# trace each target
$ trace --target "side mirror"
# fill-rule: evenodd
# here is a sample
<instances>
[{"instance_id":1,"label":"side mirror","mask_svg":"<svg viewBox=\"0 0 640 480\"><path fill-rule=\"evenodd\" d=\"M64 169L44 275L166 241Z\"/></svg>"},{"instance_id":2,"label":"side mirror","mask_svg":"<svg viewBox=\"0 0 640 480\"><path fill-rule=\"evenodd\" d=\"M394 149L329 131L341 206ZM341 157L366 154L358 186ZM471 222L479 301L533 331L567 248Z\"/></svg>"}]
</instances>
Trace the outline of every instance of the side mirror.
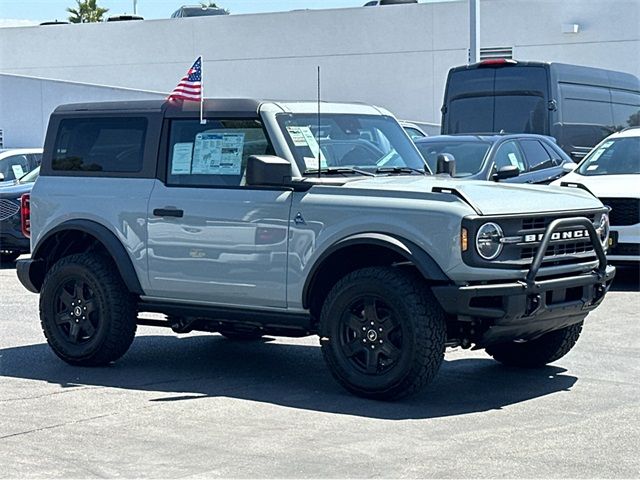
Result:
<instances>
[{"instance_id":1,"label":"side mirror","mask_svg":"<svg viewBox=\"0 0 640 480\"><path fill-rule=\"evenodd\" d=\"M518 167L514 165L509 165L501 167L492 175L492 179L497 182L497 181L505 179L512 178L519 176L520 171Z\"/></svg>"},{"instance_id":2,"label":"side mirror","mask_svg":"<svg viewBox=\"0 0 640 480\"><path fill-rule=\"evenodd\" d=\"M578 167L577 163L571 162L567 162L562 165L562 168L563 172L568 173L572 172L573 171Z\"/></svg>"},{"instance_id":3,"label":"side mirror","mask_svg":"<svg viewBox=\"0 0 640 480\"><path fill-rule=\"evenodd\" d=\"M291 163L287 160L276 156L264 155L255 155L249 157L247 161L246 174L246 185L253 185L278 186L283 186L290 183L292 175Z\"/></svg>"},{"instance_id":4,"label":"side mirror","mask_svg":"<svg viewBox=\"0 0 640 480\"><path fill-rule=\"evenodd\" d=\"M5 180L3 179L5 178L3 173L0 173L0 182Z\"/></svg>"},{"instance_id":5,"label":"side mirror","mask_svg":"<svg viewBox=\"0 0 640 480\"><path fill-rule=\"evenodd\" d=\"M446 153L437 155L436 174L446 174L452 177L455 176L455 159L453 155Z\"/></svg>"}]
</instances>

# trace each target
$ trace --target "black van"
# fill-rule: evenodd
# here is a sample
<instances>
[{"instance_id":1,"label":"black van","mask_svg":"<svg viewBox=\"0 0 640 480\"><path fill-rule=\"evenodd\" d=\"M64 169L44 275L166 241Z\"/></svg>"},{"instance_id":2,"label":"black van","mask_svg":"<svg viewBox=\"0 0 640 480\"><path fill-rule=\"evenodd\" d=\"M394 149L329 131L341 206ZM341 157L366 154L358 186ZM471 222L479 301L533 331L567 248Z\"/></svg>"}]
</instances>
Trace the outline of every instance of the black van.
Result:
<instances>
[{"instance_id":1,"label":"black van","mask_svg":"<svg viewBox=\"0 0 640 480\"><path fill-rule=\"evenodd\" d=\"M584 157L589 150L608 135L623 128L640 124L640 80L631 74L614 71L560 63L526 62L502 59L491 59L475 64L453 68L449 71L442 110L441 134L502 132L509 133L534 133L555 137L561 147L577 161Z\"/></svg>"}]
</instances>

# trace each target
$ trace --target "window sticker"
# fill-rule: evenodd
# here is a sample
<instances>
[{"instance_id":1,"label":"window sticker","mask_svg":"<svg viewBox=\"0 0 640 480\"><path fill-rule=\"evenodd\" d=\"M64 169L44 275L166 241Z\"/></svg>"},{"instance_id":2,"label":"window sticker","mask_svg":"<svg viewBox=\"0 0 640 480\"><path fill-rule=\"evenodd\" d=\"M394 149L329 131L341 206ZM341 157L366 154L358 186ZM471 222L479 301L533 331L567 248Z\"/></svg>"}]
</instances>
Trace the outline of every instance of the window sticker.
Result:
<instances>
[{"instance_id":1,"label":"window sticker","mask_svg":"<svg viewBox=\"0 0 640 480\"><path fill-rule=\"evenodd\" d=\"M295 146L300 147L308 147L310 150L314 158L314 162L312 166L310 160L308 163L307 159L312 157L305 157L304 160L306 169L318 169L318 155L320 155L320 160L321 168L327 168L327 162L325 157L320 151L319 145L314 135L309 127L288 126L287 130Z\"/></svg>"},{"instance_id":2,"label":"window sticker","mask_svg":"<svg viewBox=\"0 0 640 480\"><path fill-rule=\"evenodd\" d=\"M589 160L590 163L594 163L598 161L601 156L605 153L606 149L607 148L603 145L602 147L595 152L594 153Z\"/></svg>"},{"instance_id":3,"label":"window sticker","mask_svg":"<svg viewBox=\"0 0 640 480\"><path fill-rule=\"evenodd\" d=\"M590 165L587 167L587 171L593 171L598 169L599 165L595 164L597 165Z\"/></svg>"},{"instance_id":4,"label":"window sticker","mask_svg":"<svg viewBox=\"0 0 640 480\"><path fill-rule=\"evenodd\" d=\"M25 172L24 171L21 165L17 164L11 166L15 178L18 179L23 176Z\"/></svg>"},{"instance_id":5,"label":"window sticker","mask_svg":"<svg viewBox=\"0 0 640 480\"><path fill-rule=\"evenodd\" d=\"M295 126L288 126L286 128L293 142L296 147L301 147L308 146L305 136L302 134L301 127Z\"/></svg>"},{"instance_id":6,"label":"window sticker","mask_svg":"<svg viewBox=\"0 0 640 480\"><path fill-rule=\"evenodd\" d=\"M173 153L172 157L171 170L171 175L187 175L191 173L192 161L192 155L193 143L176 143L173 148Z\"/></svg>"},{"instance_id":7,"label":"window sticker","mask_svg":"<svg viewBox=\"0 0 640 480\"><path fill-rule=\"evenodd\" d=\"M519 167L519 165L517 157L515 153L511 152L512 153L508 153L507 157L508 155L509 160L513 166L515 166Z\"/></svg>"},{"instance_id":8,"label":"window sticker","mask_svg":"<svg viewBox=\"0 0 640 480\"><path fill-rule=\"evenodd\" d=\"M197 174L220 175L240 175L245 135L244 133L215 133L203 132L196 135L194 149L191 174Z\"/></svg>"}]
</instances>

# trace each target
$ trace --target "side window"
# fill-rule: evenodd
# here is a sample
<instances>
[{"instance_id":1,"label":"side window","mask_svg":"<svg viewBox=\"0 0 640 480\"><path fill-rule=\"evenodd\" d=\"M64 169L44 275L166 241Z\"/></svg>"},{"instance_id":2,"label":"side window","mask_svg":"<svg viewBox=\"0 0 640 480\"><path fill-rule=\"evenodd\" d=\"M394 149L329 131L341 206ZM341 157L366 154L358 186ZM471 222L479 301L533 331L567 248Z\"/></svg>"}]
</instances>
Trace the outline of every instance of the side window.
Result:
<instances>
[{"instance_id":1,"label":"side window","mask_svg":"<svg viewBox=\"0 0 640 480\"><path fill-rule=\"evenodd\" d=\"M42 154L32 154L30 155L31 165L31 169L32 169L36 168L41 165L42 158Z\"/></svg>"},{"instance_id":2,"label":"side window","mask_svg":"<svg viewBox=\"0 0 640 480\"><path fill-rule=\"evenodd\" d=\"M548 152L540 142L536 140L521 140L520 143L529 167L530 171L536 171L554 166L554 162Z\"/></svg>"},{"instance_id":3,"label":"side window","mask_svg":"<svg viewBox=\"0 0 640 480\"><path fill-rule=\"evenodd\" d=\"M200 186L242 186L248 157L254 155L273 154L273 150L267 138L261 122L256 119L245 120L235 119L208 119L203 126L198 120L175 120L171 121L168 160L167 183L171 185Z\"/></svg>"},{"instance_id":4,"label":"side window","mask_svg":"<svg viewBox=\"0 0 640 480\"><path fill-rule=\"evenodd\" d=\"M52 166L53 170L116 173L132 173L141 171L142 167L147 122L145 118L124 117L88 118L62 120L59 127L53 155Z\"/></svg>"},{"instance_id":5,"label":"side window","mask_svg":"<svg viewBox=\"0 0 640 480\"><path fill-rule=\"evenodd\" d=\"M497 170L505 166L514 165L518 167L521 173L526 171L525 163L521 152L516 141L508 141L500 145L494 156L494 160Z\"/></svg>"},{"instance_id":6,"label":"side window","mask_svg":"<svg viewBox=\"0 0 640 480\"><path fill-rule=\"evenodd\" d=\"M20 154L22 155L14 155L6 158L0 161L0 173L2 173L4 177L4 181L11 181L19 178L31 170L27 155Z\"/></svg>"}]
</instances>

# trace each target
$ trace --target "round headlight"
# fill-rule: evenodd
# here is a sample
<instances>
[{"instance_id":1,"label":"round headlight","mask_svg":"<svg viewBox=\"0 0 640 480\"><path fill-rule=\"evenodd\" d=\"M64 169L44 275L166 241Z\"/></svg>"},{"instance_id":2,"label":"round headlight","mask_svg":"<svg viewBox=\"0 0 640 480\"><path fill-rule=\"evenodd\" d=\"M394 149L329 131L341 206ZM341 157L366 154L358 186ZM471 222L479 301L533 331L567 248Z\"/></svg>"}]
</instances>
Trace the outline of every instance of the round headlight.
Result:
<instances>
[{"instance_id":1,"label":"round headlight","mask_svg":"<svg viewBox=\"0 0 640 480\"><path fill-rule=\"evenodd\" d=\"M597 232L599 235L600 240L605 251L608 247L608 242L610 233L610 229L609 218L608 214L604 213L601 217L599 227L597 228Z\"/></svg>"},{"instance_id":2,"label":"round headlight","mask_svg":"<svg viewBox=\"0 0 640 480\"><path fill-rule=\"evenodd\" d=\"M500 240L504 237L503 232L499 225L492 223L484 223L478 230L475 243L478 254L485 260L493 260L501 253L503 246Z\"/></svg>"}]
</instances>

